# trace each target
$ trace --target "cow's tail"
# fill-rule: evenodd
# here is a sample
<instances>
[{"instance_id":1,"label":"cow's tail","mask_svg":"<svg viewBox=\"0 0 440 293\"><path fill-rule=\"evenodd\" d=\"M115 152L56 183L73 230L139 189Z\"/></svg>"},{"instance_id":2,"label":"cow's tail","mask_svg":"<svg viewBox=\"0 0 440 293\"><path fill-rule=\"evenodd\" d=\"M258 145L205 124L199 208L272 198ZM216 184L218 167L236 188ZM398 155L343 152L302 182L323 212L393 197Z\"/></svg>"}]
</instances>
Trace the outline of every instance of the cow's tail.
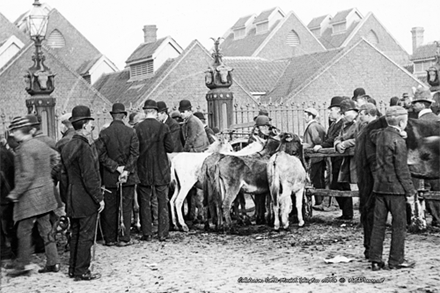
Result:
<instances>
[{"instance_id":1,"label":"cow's tail","mask_svg":"<svg viewBox=\"0 0 440 293\"><path fill-rule=\"evenodd\" d=\"M280 183L280 177L277 170L276 165L278 154L276 154L274 159L273 162L270 161L267 168L267 171L269 183L269 190L273 201L273 205L276 206L278 205L278 198Z\"/></svg>"}]
</instances>

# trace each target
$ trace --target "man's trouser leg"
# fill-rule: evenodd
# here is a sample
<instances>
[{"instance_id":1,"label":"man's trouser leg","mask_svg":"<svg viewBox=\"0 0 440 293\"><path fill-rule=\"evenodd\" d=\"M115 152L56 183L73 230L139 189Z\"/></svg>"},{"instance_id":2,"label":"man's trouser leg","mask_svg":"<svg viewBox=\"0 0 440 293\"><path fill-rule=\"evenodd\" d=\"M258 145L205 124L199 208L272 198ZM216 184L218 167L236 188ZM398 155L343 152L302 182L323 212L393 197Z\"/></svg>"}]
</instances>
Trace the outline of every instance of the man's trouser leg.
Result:
<instances>
[{"instance_id":1,"label":"man's trouser leg","mask_svg":"<svg viewBox=\"0 0 440 293\"><path fill-rule=\"evenodd\" d=\"M153 232L152 213L151 209L151 205L152 187L150 186L146 186L138 184L137 191L138 189L138 198L140 211L140 215L141 227L143 236L152 236Z\"/></svg>"},{"instance_id":2,"label":"man's trouser leg","mask_svg":"<svg viewBox=\"0 0 440 293\"><path fill-rule=\"evenodd\" d=\"M158 200L158 212L159 216L158 235L159 238L164 238L168 237L169 229L168 203L168 185L162 185L158 186L155 186Z\"/></svg>"},{"instance_id":3,"label":"man's trouser leg","mask_svg":"<svg viewBox=\"0 0 440 293\"><path fill-rule=\"evenodd\" d=\"M117 228L118 223L119 189L115 188L108 188L109 192L105 191L104 196L105 207L101 215L101 221L104 237L105 243L113 243L117 241L118 226Z\"/></svg>"},{"instance_id":4,"label":"man's trouser leg","mask_svg":"<svg viewBox=\"0 0 440 293\"><path fill-rule=\"evenodd\" d=\"M134 196L134 186L124 186L123 189L123 220L125 228L124 231L124 236L120 235L120 240L125 242L129 242L130 240L130 230L132 214L132 208ZM119 218L119 213L118 216Z\"/></svg>"}]
</instances>

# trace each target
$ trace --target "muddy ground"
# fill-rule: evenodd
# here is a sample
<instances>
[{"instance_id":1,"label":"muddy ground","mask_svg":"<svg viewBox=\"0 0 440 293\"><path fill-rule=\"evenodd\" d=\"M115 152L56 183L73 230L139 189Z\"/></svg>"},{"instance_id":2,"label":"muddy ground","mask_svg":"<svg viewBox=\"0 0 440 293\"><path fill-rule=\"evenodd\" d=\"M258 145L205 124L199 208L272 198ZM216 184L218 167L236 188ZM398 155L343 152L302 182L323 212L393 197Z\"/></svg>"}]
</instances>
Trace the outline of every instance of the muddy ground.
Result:
<instances>
[{"instance_id":1,"label":"muddy ground","mask_svg":"<svg viewBox=\"0 0 440 293\"><path fill-rule=\"evenodd\" d=\"M324 212L316 212L303 228L298 228L297 224L293 224L288 231L274 232L267 226L246 226L238 227L237 234L205 233L202 225L193 225L189 233L171 232L169 240L165 242L140 242L132 246L124 247L107 247L99 243L96 249L96 260L93 266L93 271L103 274L100 280L76 282L67 277L68 252L59 247L62 260L62 271L58 273L38 274L36 270L44 265L44 255L34 255L35 270L29 275L13 278L6 277L6 269L1 268L1 292L13 293L34 292L209 292L406 292L440 292L440 231L429 226L427 231L417 234L408 234L406 245L406 257L418 261L414 269L371 271L370 264L363 258L362 229L359 224L359 215L356 210L354 222L334 221L335 217L340 215L340 211L333 210ZM325 264L324 259L343 256L353 260L348 263ZM385 244L385 261L389 252L390 232L388 228ZM135 234L134 238L139 239L140 235Z\"/></svg>"}]
</instances>

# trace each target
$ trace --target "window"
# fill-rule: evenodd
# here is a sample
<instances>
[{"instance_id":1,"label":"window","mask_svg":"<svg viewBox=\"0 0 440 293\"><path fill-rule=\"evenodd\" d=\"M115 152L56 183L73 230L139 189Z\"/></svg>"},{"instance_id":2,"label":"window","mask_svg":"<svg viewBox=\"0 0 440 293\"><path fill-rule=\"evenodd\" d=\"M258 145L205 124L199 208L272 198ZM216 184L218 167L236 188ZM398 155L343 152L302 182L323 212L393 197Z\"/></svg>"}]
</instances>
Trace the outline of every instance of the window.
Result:
<instances>
[{"instance_id":1,"label":"window","mask_svg":"<svg viewBox=\"0 0 440 293\"><path fill-rule=\"evenodd\" d=\"M244 27L243 29L235 30L234 33L234 39L241 39L245 37L245 33L246 29Z\"/></svg>"},{"instance_id":2,"label":"window","mask_svg":"<svg viewBox=\"0 0 440 293\"><path fill-rule=\"evenodd\" d=\"M333 34L344 33L346 29L346 24L345 22L343 23L333 25Z\"/></svg>"},{"instance_id":3,"label":"window","mask_svg":"<svg viewBox=\"0 0 440 293\"><path fill-rule=\"evenodd\" d=\"M52 48L54 49L59 48L63 48L65 45L65 40L63 36L59 30L55 29L49 36L47 40L47 45Z\"/></svg>"},{"instance_id":4,"label":"window","mask_svg":"<svg viewBox=\"0 0 440 293\"><path fill-rule=\"evenodd\" d=\"M415 62L414 65L414 72L417 73L426 73L425 71L429 69L429 67L433 66L435 63L435 61L425 61L421 62Z\"/></svg>"},{"instance_id":5,"label":"window","mask_svg":"<svg viewBox=\"0 0 440 293\"><path fill-rule=\"evenodd\" d=\"M299 45L300 44L300 40L298 34L293 30L291 30L288 35L287 38L287 45L292 46L290 47L295 47Z\"/></svg>"},{"instance_id":6,"label":"window","mask_svg":"<svg viewBox=\"0 0 440 293\"><path fill-rule=\"evenodd\" d=\"M371 44L375 45L379 43L379 40L376 33L372 30L370 30L370 32L368 34L366 38Z\"/></svg>"},{"instance_id":7,"label":"window","mask_svg":"<svg viewBox=\"0 0 440 293\"><path fill-rule=\"evenodd\" d=\"M144 75L151 74L154 72L153 61L154 60L150 60L148 61L136 64L130 66L130 74L131 78Z\"/></svg>"},{"instance_id":8,"label":"window","mask_svg":"<svg viewBox=\"0 0 440 293\"><path fill-rule=\"evenodd\" d=\"M263 22L265 23L257 24L256 31L257 34L262 34L268 31L269 29L269 22Z\"/></svg>"}]
</instances>

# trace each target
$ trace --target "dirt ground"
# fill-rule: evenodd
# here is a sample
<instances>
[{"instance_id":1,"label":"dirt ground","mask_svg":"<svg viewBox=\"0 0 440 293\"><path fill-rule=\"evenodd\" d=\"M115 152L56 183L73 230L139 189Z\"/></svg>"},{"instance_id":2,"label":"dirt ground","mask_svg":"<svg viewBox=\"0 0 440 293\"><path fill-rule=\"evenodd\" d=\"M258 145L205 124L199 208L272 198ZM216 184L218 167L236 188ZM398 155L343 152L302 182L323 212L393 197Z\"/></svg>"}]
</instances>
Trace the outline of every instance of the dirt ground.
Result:
<instances>
[{"instance_id":1,"label":"dirt ground","mask_svg":"<svg viewBox=\"0 0 440 293\"><path fill-rule=\"evenodd\" d=\"M440 231L429 226L427 231L419 234L408 234L406 244L406 257L418 261L414 269L371 271L370 265L363 257L363 240L362 229L359 224L359 214L355 210L355 220L350 222L334 221L335 217L340 215L340 211L334 210L323 212L314 212L314 216L301 229L294 223L288 231L274 232L268 227L255 225L239 227L235 235L213 232L205 233L202 225L193 225L188 233L172 232L168 241L141 242L129 247L107 247L98 243L93 271L103 274L100 280L75 282L67 276L68 253L59 248L62 260L62 271L58 273L38 274L36 270L44 265L44 255L34 255L35 270L29 275L13 278L6 277L6 269L1 268L1 292L9 293L38 292L209 292L409 292L440 292ZM348 263L326 264L323 260L342 255L353 260ZM389 249L390 233L389 228L385 242L384 257L386 262ZM134 238L138 239L141 235L135 234Z\"/></svg>"}]
</instances>

